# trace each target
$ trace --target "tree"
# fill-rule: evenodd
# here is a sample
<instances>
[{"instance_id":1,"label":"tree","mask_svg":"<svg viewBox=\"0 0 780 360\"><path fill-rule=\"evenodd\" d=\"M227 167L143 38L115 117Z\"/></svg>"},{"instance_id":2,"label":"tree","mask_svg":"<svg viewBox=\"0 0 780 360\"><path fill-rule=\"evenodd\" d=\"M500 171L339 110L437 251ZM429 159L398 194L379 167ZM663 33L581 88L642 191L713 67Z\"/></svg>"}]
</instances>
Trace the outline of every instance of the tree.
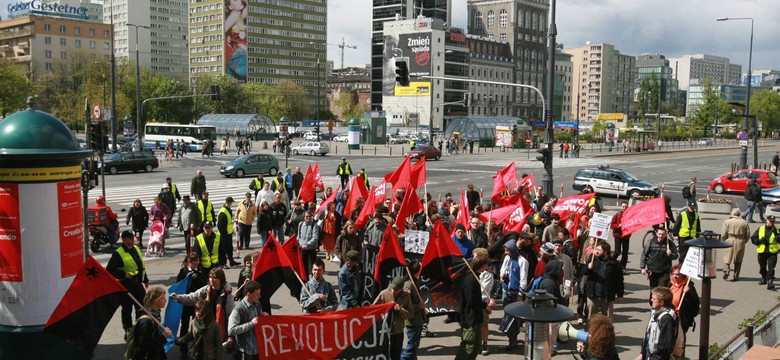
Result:
<instances>
[{"instance_id":1,"label":"tree","mask_svg":"<svg viewBox=\"0 0 780 360\"><path fill-rule=\"evenodd\" d=\"M772 131L780 129L780 93L767 89L757 92L751 96L750 108L751 114L756 116L758 120L762 123L764 132L769 133Z\"/></svg>"},{"instance_id":2,"label":"tree","mask_svg":"<svg viewBox=\"0 0 780 360\"><path fill-rule=\"evenodd\" d=\"M342 91L338 95L338 97L335 101L335 107L340 111L342 120L347 121L353 118L361 118L368 109L367 104L361 103L358 102L352 92Z\"/></svg>"},{"instance_id":3,"label":"tree","mask_svg":"<svg viewBox=\"0 0 780 360\"><path fill-rule=\"evenodd\" d=\"M637 106L640 114L646 114L648 111L648 105L649 101L648 94L650 91L650 85L647 79L643 79L641 83L637 97Z\"/></svg>"},{"instance_id":4,"label":"tree","mask_svg":"<svg viewBox=\"0 0 780 360\"><path fill-rule=\"evenodd\" d=\"M283 80L275 86L275 92L280 94L286 106L286 116L292 121L299 121L310 116L310 110L307 98L306 90L301 86L287 80ZM320 108L321 111L324 108Z\"/></svg>"},{"instance_id":5,"label":"tree","mask_svg":"<svg viewBox=\"0 0 780 360\"><path fill-rule=\"evenodd\" d=\"M168 122L189 124L193 118L193 98L182 98L178 99L174 99L156 100L148 102L144 109L146 119L153 119L159 122ZM156 75L151 77L151 97L155 98L159 97L182 96L187 96L192 94L186 85L170 77L165 77Z\"/></svg>"},{"instance_id":6,"label":"tree","mask_svg":"<svg viewBox=\"0 0 780 360\"><path fill-rule=\"evenodd\" d=\"M721 124L731 122L735 119L730 116L731 112L731 107L725 99L722 99L719 91L716 85L713 85L711 77L706 77L703 82L703 101L696 110L694 115L691 119L691 125L697 128L702 128L706 126L714 124L716 117Z\"/></svg>"},{"instance_id":7,"label":"tree","mask_svg":"<svg viewBox=\"0 0 780 360\"><path fill-rule=\"evenodd\" d=\"M0 94L0 114L4 117L8 114L24 108L27 97L33 95L33 87L28 75L28 73L24 66L11 60L0 60L0 86L3 90Z\"/></svg>"}]
</instances>

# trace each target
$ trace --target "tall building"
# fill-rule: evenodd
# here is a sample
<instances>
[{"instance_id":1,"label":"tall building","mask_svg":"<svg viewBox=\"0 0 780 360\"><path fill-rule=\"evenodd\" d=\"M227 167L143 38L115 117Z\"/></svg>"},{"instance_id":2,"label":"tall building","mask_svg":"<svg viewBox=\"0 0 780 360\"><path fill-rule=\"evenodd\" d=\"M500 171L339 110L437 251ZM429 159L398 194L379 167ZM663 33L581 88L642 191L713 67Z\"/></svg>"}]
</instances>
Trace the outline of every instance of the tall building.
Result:
<instances>
[{"instance_id":1,"label":"tall building","mask_svg":"<svg viewBox=\"0 0 780 360\"><path fill-rule=\"evenodd\" d=\"M635 92L638 92L643 82L647 81L651 88L655 86L654 83L658 83L660 86L661 101L669 103L671 105L676 105L678 99L679 85L678 80L674 78L672 69L669 65L669 61L664 55L658 54L642 54L636 58L637 76L635 85ZM649 107L653 110L648 112L655 112L657 104Z\"/></svg>"},{"instance_id":2,"label":"tall building","mask_svg":"<svg viewBox=\"0 0 780 360\"><path fill-rule=\"evenodd\" d=\"M742 69L741 65L732 64L728 58L718 56L703 54L695 54L693 55L687 55L677 58L670 59L670 65L673 71L673 75L679 82L679 88L683 90L688 90L690 84L695 83L694 80L702 81L709 76L714 84L720 84L735 85L739 83Z\"/></svg>"},{"instance_id":3,"label":"tall building","mask_svg":"<svg viewBox=\"0 0 780 360\"><path fill-rule=\"evenodd\" d=\"M504 40L492 39L470 34L466 36L470 52L469 73L469 79L499 82L513 81L515 67L509 43ZM513 94L514 89L510 87L479 83L468 83L469 91L471 98L468 114L475 116L496 116L503 117L512 116Z\"/></svg>"},{"instance_id":4,"label":"tall building","mask_svg":"<svg viewBox=\"0 0 780 360\"><path fill-rule=\"evenodd\" d=\"M468 14L468 33L507 42L510 44L516 66L512 82L536 87L544 93L546 72L548 16L549 10L549 0L467 0ZM519 88L514 91L512 115L528 118L537 118L541 116L542 110L542 100L534 90L526 88Z\"/></svg>"},{"instance_id":5,"label":"tall building","mask_svg":"<svg viewBox=\"0 0 780 360\"><path fill-rule=\"evenodd\" d=\"M189 78L193 84L203 78L227 74L243 82L252 82L276 84L283 80L288 80L306 89L312 114L319 108L324 109L326 94L326 35L327 7L326 0L252 1L247 10L243 8L224 8L225 0L192 0L189 6L190 38Z\"/></svg>"},{"instance_id":6,"label":"tall building","mask_svg":"<svg viewBox=\"0 0 780 360\"><path fill-rule=\"evenodd\" d=\"M151 70L153 74L175 78L181 81L187 81L188 39L187 33L188 27L187 0L131 0L103 0L103 23L110 24L113 18L114 31L114 54L118 61L127 61L136 62L136 56L141 67Z\"/></svg>"},{"instance_id":7,"label":"tall building","mask_svg":"<svg viewBox=\"0 0 780 360\"><path fill-rule=\"evenodd\" d=\"M571 59L572 56L556 49L555 70L553 97L553 120L560 121L576 120L575 116L572 111L572 75L573 67Z\"/></svg>"},{"instance_id":8,"label":"tall building","mask_svg":"<svg viewBox=\"0 0 780 360\"><path fill-rule=\"evenodd\" d=\"M564 49L564 52L571 55L572 67L572 82L574 92L572 98L576 98L576 107L575 112L580 120L592 121L598 118L599 113L621 113L627 115L633 110L633 93L636 75L635 62L635 57L628 55L621 54L613 45L604 43L594 44L588 42L584 45L577 48Z\"/></svg>"},{"instance_id":9,"label":"tall building","mask_svg":"<svg viewBox=\"0 0 780 360\"><path fill-rule=\"evenodd\" d=\"M371 110L381 110L383 101L382 96L383 70L385 55L383 27L385 22L416 18L418 16L442 20L447 28L451 23L451 0L383 0L373 2L372 16L371 51L371 81L372 85Z\"/></svg>"}]
</instances>

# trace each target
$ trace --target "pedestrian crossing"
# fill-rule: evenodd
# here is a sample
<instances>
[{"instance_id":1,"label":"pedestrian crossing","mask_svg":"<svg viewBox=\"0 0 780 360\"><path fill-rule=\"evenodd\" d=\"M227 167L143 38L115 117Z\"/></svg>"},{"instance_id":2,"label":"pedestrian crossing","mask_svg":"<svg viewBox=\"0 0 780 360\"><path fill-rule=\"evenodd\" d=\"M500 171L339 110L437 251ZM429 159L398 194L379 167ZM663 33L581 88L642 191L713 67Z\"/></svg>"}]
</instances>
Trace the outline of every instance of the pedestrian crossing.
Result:
<instances>
[{"instance_id":1,"label":"pedestrian crossing","mask_svg":"<svg viewBox=\"0 0 780 360\"><path fill-rule=\"evenodd\" d=\"M633 164L637 161L633 161L622 159L614 158L553 158L553 164L554 168L563 168L576 167L580 168L589 167L593 167L601 165L608 165L620 163L622 167L626 164ZM479 161L467 162L467 164L488 166L495 167L498 169L506 167L511 161L515 161L517 169L530 169L543 168L543 163L535 159L535 154L531 159L524 159L522 156L518 159L505 159L493 161L489 160L485 161Z\"/></svg>"}]
</instances>

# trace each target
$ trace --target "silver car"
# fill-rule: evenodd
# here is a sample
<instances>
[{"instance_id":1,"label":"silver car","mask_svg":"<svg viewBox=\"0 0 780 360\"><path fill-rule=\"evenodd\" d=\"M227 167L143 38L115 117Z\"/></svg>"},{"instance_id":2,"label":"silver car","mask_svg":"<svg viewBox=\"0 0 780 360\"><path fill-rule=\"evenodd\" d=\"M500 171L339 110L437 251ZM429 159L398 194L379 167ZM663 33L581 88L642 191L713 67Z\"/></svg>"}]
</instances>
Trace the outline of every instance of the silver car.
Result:
<instances>
[{"instance_id":1,"label":"silver car","mask_svg":"<svg viewBox=\"0 0 780 360\"><path fill-rule=\"evenodd\" d=\"M291 150L293 155L304 154L308 154L313 156L318 154L323 156L329 153L329 147L327 143L321 142L306 142L298 145Z\"/></svg>"}]
</instances>

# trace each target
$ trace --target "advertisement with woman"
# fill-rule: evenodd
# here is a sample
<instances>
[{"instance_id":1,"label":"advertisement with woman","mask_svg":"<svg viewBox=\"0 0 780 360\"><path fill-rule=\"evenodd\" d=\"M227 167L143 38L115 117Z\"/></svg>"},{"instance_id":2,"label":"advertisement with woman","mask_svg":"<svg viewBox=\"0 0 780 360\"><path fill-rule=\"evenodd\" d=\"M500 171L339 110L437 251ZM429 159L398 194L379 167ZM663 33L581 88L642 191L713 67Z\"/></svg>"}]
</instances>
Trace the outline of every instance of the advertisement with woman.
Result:
<instances>
[{"instance_id":1,"label":"advertisement with woman","mask_svg":"<svg viewBox=\"0 0 780 360\"><path fill-rule=\"evenodd\" d=\"M225 0L224 26L225 32L225 66L226 74L241 81L247 81L248 31L247 21L248 11L248 4L247 0Z\"/></svg>"}]
</instances>

